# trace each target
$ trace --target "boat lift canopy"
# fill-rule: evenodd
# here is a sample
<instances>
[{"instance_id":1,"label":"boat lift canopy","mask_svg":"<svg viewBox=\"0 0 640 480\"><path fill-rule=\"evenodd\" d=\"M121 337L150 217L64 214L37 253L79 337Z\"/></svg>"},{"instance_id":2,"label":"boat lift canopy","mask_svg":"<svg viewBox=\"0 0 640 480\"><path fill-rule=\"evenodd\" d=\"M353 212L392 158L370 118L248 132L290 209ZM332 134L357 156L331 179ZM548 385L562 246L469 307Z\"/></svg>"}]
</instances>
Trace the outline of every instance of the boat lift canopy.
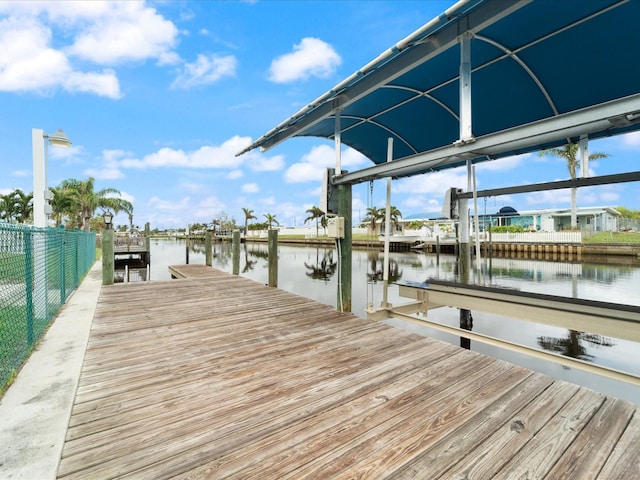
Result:
<instances>
[{"instance_id":1,"label":"boat lift canopy","mask_svg":"<svg viewBox=\"0 0 640 480\"><path fill-rule=\"evenodd\" d=\"M637 50L640 46L640 0L594 0L587 2L531 0L462 0L249 145L239 155L256 148L268 149L291 137L312 136L338 140L367 156L375 165L336 177L335 183L353 184L384 177L398 177L440 170L558 146L585 138L594 139L640 130L640 64L637 60ZM393 138L393 161L387 163L387 138Z\"/></svg>"}]
</instances>

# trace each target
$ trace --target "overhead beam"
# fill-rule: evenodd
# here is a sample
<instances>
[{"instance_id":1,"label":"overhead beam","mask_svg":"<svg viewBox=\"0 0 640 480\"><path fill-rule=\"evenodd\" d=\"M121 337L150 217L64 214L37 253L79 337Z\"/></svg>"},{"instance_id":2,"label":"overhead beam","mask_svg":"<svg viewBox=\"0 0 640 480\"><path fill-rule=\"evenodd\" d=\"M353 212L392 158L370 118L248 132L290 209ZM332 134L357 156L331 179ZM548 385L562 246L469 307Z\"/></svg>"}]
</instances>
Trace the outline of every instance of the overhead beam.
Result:
<instances>
[{"instance_id":1,"label":"overhead beam","mask_svg":"<svg viewBox=\"0 0 640 480\"><path fill-rule=\"evenodd\" d=\"M477 192L477 197L491 197L503 195L525 193L569 188L601 185L619 183L624 183L636 181L640 181L640 171L636 171L620 174L615 174L560 181L548 182L483 190ZM473 192L465 192L457 193L453 192L454 197L462 199L465 198L469 199L473 197Z\"/></svg>"},{"instance_id":2,"label":"overhead beam","mask_svg":"<svg viewBox=\"0 0 640 480\"><path fill-rule=\"evenodd\" d=\"M474 143L449 145L423 153L395 160L390 164L381 164L333 178L335 184L354 184L386 177L410 175L458 165L471 158L475 163L488 160L497 156L503 156L509 152L531 148L537 145L560 142L567 138L578 137L627 125L640 120L640 93L626 97L508 129L476 138Z\"/></svg>"}]
</instances>

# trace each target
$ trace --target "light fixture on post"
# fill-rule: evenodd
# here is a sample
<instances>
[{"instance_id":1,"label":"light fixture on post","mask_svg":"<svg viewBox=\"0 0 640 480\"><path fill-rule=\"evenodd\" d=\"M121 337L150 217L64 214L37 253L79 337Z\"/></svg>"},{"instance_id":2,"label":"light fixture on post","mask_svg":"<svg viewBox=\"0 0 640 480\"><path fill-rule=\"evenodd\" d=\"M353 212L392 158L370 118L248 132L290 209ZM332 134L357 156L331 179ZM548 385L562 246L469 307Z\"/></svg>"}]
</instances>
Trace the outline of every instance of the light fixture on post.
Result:
<instances>
[{"instance_id":1,"label":"light fixture on post","mask_svg":"<svg viewBox=\"0 0 640 480\"><path fill-rule=\"evenodd\" d=\"M33 224L37 227L46 227L47 223L48 213L47 208L50 197L50 193L47 186L47 142L55 146L70 147L71 143L63 130L59 129L53 134L45 134L43 130L39 129L32 129L33 176Z\"/></svg>"},{"instance_id":2,"label":"light fixture on post","mask_svg":"<svg viewBox=\"0 0 640 480\"><path fill-rule=\"evenodd\" d=\"M106 230L110 230L112 227L113 214L108 210L105 210L102 215Z\"/></svg>"}]
</instances>

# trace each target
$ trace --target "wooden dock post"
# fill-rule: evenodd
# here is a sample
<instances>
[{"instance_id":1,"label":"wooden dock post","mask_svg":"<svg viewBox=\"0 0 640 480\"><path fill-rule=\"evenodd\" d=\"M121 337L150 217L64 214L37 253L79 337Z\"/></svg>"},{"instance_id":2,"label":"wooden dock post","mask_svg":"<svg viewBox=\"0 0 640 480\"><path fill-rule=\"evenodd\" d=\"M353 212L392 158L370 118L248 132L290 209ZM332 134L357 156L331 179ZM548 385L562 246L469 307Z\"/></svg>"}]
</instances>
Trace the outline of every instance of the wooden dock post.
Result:
<instances>
[{"instance_id":1,"label":"wooden dock post","mask_svg":"<svg viewBox=\"0 0 640 480\"><path fill-rule=\"evenodd\" d=\"M240 230L234 230L232 236L232 251L233 273L235 275L239 275L240 267L239 269L240 257Z\"/></svg>"},{"instance_id":2,"label":"wooden dock post","mask_svg":"<svg viewBox=\"0 0 640 480\"><path fill-rule=\"evenodd\" d=\"M435 244L436 252L436 264L439 265L440 255L440 236L438 235L436 235L436 246Z\"/></svg>"},{"instance_id":3,"label":"wooden dock post","mask_svg":"<svg viewBox=\"0 0 640 480\"><path fill-rule=\"evenodd\" d=\"M104 229L102 232L101 242L102 248L102 285L114 285L114 243L113 230Z\"/></svg>"},{"instance_id":4,"label":"wooden dock post","mask_svg":"<svg viewBox=\"0 0 640 480\"><path fill-rule=\"evenodd\" d=\"M458 199L459 225L458 233L459 240L458 267L459 281L463 284L469 284L470 264L469 224L468 203L467 199ZM473 324L473 318L470 310L461 308L459 312L459 320L460 328L467 330L472 330ZM470 340L460 336L460 346L466 349L470 349Z\"/></svg>"},{"instance_id":5,"label":"wooden dock post","mask_svg":"<svg viewBox=\"0 0 640 480\"><path fill-rule=\"evenodd\" d=\"M275 229L269 229L268 232L268 287L277 287L278 277L278 258L277 247L278 231Z\"/></svg>"},{"instance_id":6,"label":"wooden dock post","mask_svg":"<svg viewBox=\"0 0 640 480\"><path fill-rule=\"evenodd\" d=\"M344 218L344 238L337 240L340 255L339 262L340 267L339 271L337 299L338 309L342 312L352 312L352 189L351 185L342 184L338 186L338 215Z\"/></svg>"},{"instance_id":7,"label":"wooden dock post","mask_svg":"<svg viewBox=\"0 0 640 480\"><path fill-rule=\"evenodd\" d=\"M205 264L208 266L212 266L212 239L211 232L207 231L205 237Z\"/></svg>"}]
</instances>

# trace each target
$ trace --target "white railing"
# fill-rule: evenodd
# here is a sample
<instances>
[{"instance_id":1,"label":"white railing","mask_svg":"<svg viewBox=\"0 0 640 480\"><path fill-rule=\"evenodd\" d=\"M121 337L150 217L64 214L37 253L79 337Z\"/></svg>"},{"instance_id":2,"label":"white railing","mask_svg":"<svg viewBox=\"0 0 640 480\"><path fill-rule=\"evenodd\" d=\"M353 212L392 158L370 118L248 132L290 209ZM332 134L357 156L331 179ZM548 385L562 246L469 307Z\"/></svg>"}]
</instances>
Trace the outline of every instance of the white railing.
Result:
<instances>
[{"instance_id":1,"label":"white railing","mask_svg":"<svg viewBox=\"0 0 640 480\"><path fill-rule=\"evenodd\" d=\"M492 242L497 243L528 243L543 244L547 243L568 244L582 244L582 232L578 231L568 231L566 232L533 232L511 233L492 233L491 238ZM480 238L483 241L489 241L489 234L482 232Z\"/></svg>"}]
</instances>

